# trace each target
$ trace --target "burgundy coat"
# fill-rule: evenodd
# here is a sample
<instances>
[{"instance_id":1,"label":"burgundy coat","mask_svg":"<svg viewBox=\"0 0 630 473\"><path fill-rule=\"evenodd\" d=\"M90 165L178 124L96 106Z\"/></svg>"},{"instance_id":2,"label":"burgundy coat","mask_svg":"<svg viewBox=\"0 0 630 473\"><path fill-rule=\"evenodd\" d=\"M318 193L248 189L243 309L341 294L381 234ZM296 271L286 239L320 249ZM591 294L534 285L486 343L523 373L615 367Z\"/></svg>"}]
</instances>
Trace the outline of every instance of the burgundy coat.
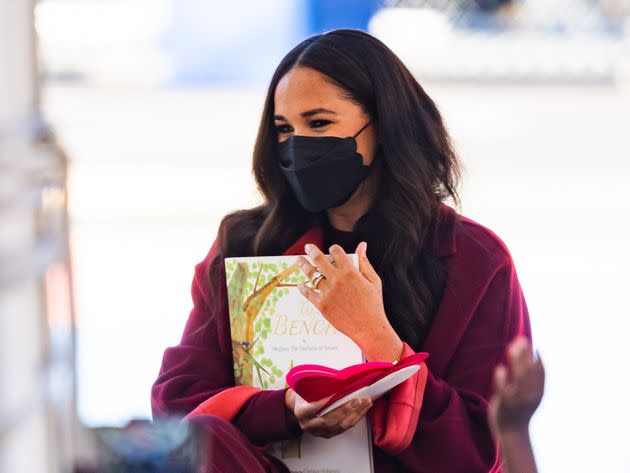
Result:
<instances>
[{"instance_id":1,"label":"burgundy coat","mask_svg":"<svg viewBox=\"0 0 630 473\"><path fill-rule=\"evenodd\" d=\"M441 204L439 209L446 222L439 226L437 254L445 263L448 275L443 297L422 349L430 354L423 372L395 388L388 396L377 400L368 414L375 440L373 451L376 472L456 473L499 472L498 452L487 422L487 406L492 390L491 383L494 366L505 361L505 349L514 336L523 335L532 340L527 307L510 253L503 242L487 228L459 214L449 206ZM196 266L192 286L193 308L188 319L180 344L166 349L158 378L152 387L151 400L154 417L190 414L203 403L233 411L227 416L256 446L295 436L288 427L284 405L284 389L259 391L241 396L245 390L234 389L233 365L228 310L225 302L218 318L203 331L193 336L197 328L207 320L210 301L205 278L206 270L216 248L216 240L205 259ZM321 227L312 227L283 254L303 254L304 243L313 243L325 252ZM219 289L219 296L226 300L227 288L224 277ZM234 404L224 403L228 398L241 399ZM214 395L233 388L213 400Z\"/></svg>"}]
</instances>

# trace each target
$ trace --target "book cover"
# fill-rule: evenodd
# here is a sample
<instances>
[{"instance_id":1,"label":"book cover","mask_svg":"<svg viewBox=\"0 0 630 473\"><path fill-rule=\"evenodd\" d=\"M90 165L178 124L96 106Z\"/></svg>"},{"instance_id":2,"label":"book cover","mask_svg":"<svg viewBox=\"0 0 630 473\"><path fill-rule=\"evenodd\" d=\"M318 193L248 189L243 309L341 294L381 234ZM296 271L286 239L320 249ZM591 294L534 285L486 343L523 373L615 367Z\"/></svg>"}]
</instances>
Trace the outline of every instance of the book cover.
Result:
<instances>
[{"instance_id":1,"label":"book cover","mask_svg":"<svg viewBox=\"0 0 630 473\"><path fill-rule=\"evenodd\" d=\"M287 256L239 257L225 259L232 344L236 385L248 385L264 389L280 389L287 387L285 376L293 366L309 363L324 365L336 370L365 361L360 348L348 337L335 329L312 304L299 291L296 285L308 281L297 265L297 255ZM277 442L268 452L281 459L293 473L318 473L373 472L371 432L365 415L357 424L343 433L330 439L312 436L305 432L299 439ZM358 265L357 254L349 254L354 266Z\"/></svg>"}]
</instances>

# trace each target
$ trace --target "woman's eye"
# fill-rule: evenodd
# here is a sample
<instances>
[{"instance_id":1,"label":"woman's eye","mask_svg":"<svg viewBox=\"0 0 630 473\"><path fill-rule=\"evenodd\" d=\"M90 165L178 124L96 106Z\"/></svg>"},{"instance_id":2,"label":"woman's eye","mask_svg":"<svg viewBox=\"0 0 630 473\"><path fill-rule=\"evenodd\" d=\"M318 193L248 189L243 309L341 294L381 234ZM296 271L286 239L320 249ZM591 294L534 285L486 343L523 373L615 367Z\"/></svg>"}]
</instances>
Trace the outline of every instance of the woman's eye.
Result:
<instances>
[{"instance_id":1,"label":"woman's eye","mask_svg":"<svg viewBox=\"0 0 630 473\"><path fill-rule=\"evenodd\" d=\"M286 133L290 133L292 130L290 126L288 125L277 125L276 128L277 133L281 134Z\"/></svg>"},{"instance_id":2,"label":"woman's eye","mask_svg":"<svg viewBox=\"0 0 630 473\"><path fill-rule=\"evenodd\" d=\"M332 122L329 120L322 119L320 120L314 120L310 122L310 128L317 128L324 127ZM277 134L284 134L293 132L293 128L287 124L278 125L275 127Z\"/></svg>"},{"instance_id":3,"label":"woman's eye","mask_svg":"<svg viewBox=\"0 0 630 473\"><path fill-rule=\"evenodd\" d=\"M321 119L323 120L314 120L310 123L311 127L316 128L325 126L331 123L331 121L329 120L325 120Z\"/></svg>"}]
</instances>

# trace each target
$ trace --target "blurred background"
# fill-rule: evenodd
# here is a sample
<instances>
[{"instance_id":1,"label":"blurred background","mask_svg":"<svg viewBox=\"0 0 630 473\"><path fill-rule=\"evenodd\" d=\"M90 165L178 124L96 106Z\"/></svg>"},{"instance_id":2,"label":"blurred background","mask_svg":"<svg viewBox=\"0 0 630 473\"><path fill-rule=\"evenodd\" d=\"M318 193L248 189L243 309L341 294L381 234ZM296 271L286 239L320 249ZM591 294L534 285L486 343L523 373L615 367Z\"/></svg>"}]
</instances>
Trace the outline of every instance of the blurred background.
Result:
<instances>
[{"instance_id":1,"label":"blurred background","mask_svg":"<svg viewBox=\"0 0 630 473\"><path fill-rule=\"evenodd\" d=\"M124 426L131 420L150 418L149 394L165 348L178 343L192 304L189 291L195 264L203 259L214 239L221 217L231 210L254 206L258 200L250 170L250 159L268 81L281 58L304 37L336 28L358 28L374 34L396 52L439 105L466 170L461 191L462 213L498 233L512 253L530 312L535 343L547 367L546 395L531 428L540 472L630 472L630 413L624 348L629 328L630 202L627 189L630 170L630 0L273 0L261 1L165 0L0 0L0 472L65 472L80 450L81 427Z\"/></svg>"}]
</instances>

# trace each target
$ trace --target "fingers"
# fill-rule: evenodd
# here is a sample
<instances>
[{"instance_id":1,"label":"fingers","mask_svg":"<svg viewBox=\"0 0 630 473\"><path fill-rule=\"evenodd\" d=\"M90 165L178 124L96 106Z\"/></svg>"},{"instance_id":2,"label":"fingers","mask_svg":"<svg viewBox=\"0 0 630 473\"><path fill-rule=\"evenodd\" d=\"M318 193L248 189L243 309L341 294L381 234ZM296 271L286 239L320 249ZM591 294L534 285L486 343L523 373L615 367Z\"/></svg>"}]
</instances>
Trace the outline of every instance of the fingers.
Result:
<instances>
[{"instance_id":1,"label":"fingers","mask_svg":"<svg viewBox=\"0 0 630 473\"><path fill-rule=\"evenodd\" d=\"M494 388L494 392L499 394L503 393L507 385L508 379L508 373L507 369L504 365L500 365L495 368L493 379Z\"/></svg>"},{"instance_id":2,"label":"fingers","mask_svg":"<svg viewBox=\"0 0 630 473\"><path fill-rule=\"evenodd\" d=\"M326 279L325 278L319 282L317 289L315 289L306 284L299 284L298 289L304 297L310 301L313 305L319 309L321 303L322 295L320 291L326 283ZM298 256L297 261L298 265L303 273L311 280L315 271L319 269L312 266L307 259L301 256Z\"/></svg>"},{"instance_id":3,"label":"fingers","mask_svg":"<svg viewBox=\"0 0 630 473\"><path fill-rule=\"evenodd\" d=\"M340 431L345 431L353 426L365 415L372 405L372 401L368 398L362 399L355 399L347 403L351 405L348 414L345 416L340 418L336 424Z\"/></svg>"},{"instance_id":4,"label":"fingers","mask_svg":"<svg viewBox=\"0 0 630 473\"><path fill-rule=\"evenodd\" d=\"M367 403L362 403L360 399L354 399L345 403L333 410L327 413L323 416L331 425L335 425L345 418L352 415L359 409L363 408ZM368 403L372 402L367 399Z\"/></svg>"},{"instance_id":5,"label":"fingers","mask_svg":"<svg viewBox=\"0 0 630 473\"><path fill-rule=\"evenodd\" d=\"M336 268L342 271L352 268L353 264L348 255L341 246L337 244L333 244L329 249L329 252L333 258L335 263Z\"/></svg>"},{"instance_id":6,"label":"fingers","mask_svg":"<svg viewBox=\"0 0 630 473\"><path fill-rule=\"evenodd\" d=\"M316 245L310 244L305 244L305 250L306 254L310 257L318 271L328 277L330 275L335 271L335 269L330 260Z\"/></svg>"},{"instance_id":7,"label":"fingers","mask_svg":"<svg viewBox=\"0 0 630 473\"><path fill-rule=\"evenodd\" d=\"M360 412L356 412L356 413L342 420L337 426L337 431L338 431L337 435L344 432L349 429L355 426L367 412L369 409L369 407L363 407Z\"/></svg>"},{"instance_id":8,"label":"fingers","mask_svg":"<svg viewBox=\"0 0 630 473\"><path fill-rule=\"evenodd\" d=\"M355 425L367 412L371 408L372 404L371 399L367 398L362 400L356 399L349 401L330 412L322 416L316 416L309 418L298 416L297 403L296 406L296 416L300 422L302 429L312 435L330 438L341 433ZM308 412L312 414L321 408L323 402L317 401L308 407ZM300 414L306 411L300 411Z\"/></svg>"},{"instance_id":9,"label":"fingers","mask_svg":"<svg viewBox=\"0 0 630 473\"><path fill-rule=\"evenodd\" d=\"M490 401L488 413L492 428L495 431L526 428L542 399L544 392L544 369L540 360L534 360L531 344L526 337L518 337L509 344L507 351L507 364L496 366L493 377L494 393Z\"/></svg>"},{"instance_id":10,"label":"fingers","mask_svg":"<svg viewBox=\"0 0 630 473\"><path fill-rule=\"evenodd\" d=\"M319 435L325 438L331 438L342 433L356 425L367 412L371 406L371 403L364 406L362 405L354 410L351 414L342 419L336 424L328 428L323 432Z\"/></svg>"},{"instance_id":11,"label":"fingers","mask_svg":"<svg viewBox=\"0 0 630 473\"><path fill-rule=\"evenodd\" d=\"M358 254L359 264L359 270L363 276L371 282L375 284L377 283L380 284L380 278L367 257L367 242L362 242L357 246L356 253Z\"/></svg>"},{"instance_id":12,"label":"fingers","mask_svg":"<svg viewBox=\"0 0 630 473\"><path fill-rule=\"evenodd\" d=\"M298 285L298 289L302 294L305 297L316 307L319 309L321 302L322 294L316 290L307 286L303 284ZM320 287L323 282L324 281L320 282Z\"/></svg>"},{"instance_id":13,"label":"fingers","mask_svg":"<svg viewBox=\"0 0 630 473\"><path fill-rule=\"evenodd\" d=\"M326 402L331 396L310 403L306 401L300 396L296 393L295 407L294 411L298 419L309 419L315 417L317 413Z\"/></svg>"},{"instance_id":14,"label":"fingers","mask_svg":"<svg viewBox=\"0 0 630 473\"><path fill-rule=\"evenodd\" d=\"M495 372L495 388L501 388L495 392L507 396L516 396L520 398L535 398L542 396L542 392L544 388L544 369L540 356L534 357L532 347L527 338L523 337L517 337L508 347L508 357L509 369L503 366L498 368Z\"/></svg>"},{"instance_id":15,"label":"fingers","mask_svg":"<svg viewBox=\"0 0 630 473\"><path fill-rule=\"evenodd\" d=\"M316 246L311 244L307 244L304 249L313 262L313 264L309 263L306 258L298 257L298 263L301 269L310 280L316 270L322 273L328 278L332 277L335 270L345 271L354 267L348 255L340 245L336 244L332 245L329 249L330 255L326 255ZM359 264L359 272L373 284L380 284L381 280L378 274L367 257L367 242L361 242L357 247L356 252L358 256Z\"/></svg>"},{"instance_id":16,"label":"fingers","mask_svg":"<svg viewBox=\"0 0 630 473\"><path fill-rule=\"evenodd\" d=\"M330 397L330 396L310 403L306 401L298 395L297 396L294 413L302 429L303 430L315 435L314 432L323 431L326 427L326 419L323 417L317 416L317 413L323 406Z\"/></svg>"},{"instance_id":17,"label":"fingers","mask_svg":"<svg viewBox=\"0 0 630 473\"><path fill-rule=\"evenodd\" d=\"M508 357L510 365L510 370L513 378L519 379L528 371L533 364L533 357L531 345L525 337L519 337L512 342L511 342L508 348Z\"/></svg>"},{"instance_id":18,"label":"fingers","mask_svg":"<svg viewBox=\"0 0 630 473\"><path fill-rule=\"evenodd\" d=\"M313 277L314 272L319 269L310 263L307 259L302 256L298 256L297 259L298 266L299 266L301 271L310 279ZM325 255L328 260L332 260L332 255Z\"/></svg>"},{"instance_id":19,"label":"fingers","mask_svg":"<svg viewBox=\"0 0 630 473\"><path fill-rule=\"evenodd\" d=\"M315 289L309 286L298 286L303 295L307 297L311 302L317 306L317 302L319 299L319 292L327 282L325 278L319 281L317 289ZM307 259L302 256L298 256L297 261L298 265L300 269L307 277L311 281L316 271L318 271L318 268L314 267ZM328 255L325 255L327 259L332 259L332 256ZM320 271L322 274L324 273Z\"/></svg>"}]
</instances>

